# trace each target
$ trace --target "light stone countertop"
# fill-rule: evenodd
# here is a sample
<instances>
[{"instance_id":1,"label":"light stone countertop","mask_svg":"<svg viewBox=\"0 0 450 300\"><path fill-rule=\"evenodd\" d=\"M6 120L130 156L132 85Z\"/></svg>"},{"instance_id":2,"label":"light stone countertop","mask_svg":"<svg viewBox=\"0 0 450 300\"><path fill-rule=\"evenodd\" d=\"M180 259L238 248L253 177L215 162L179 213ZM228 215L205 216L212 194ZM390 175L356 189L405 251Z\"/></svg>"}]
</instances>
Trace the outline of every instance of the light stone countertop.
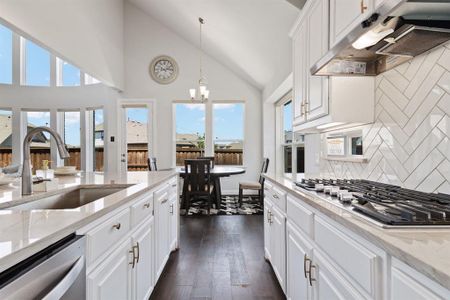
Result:
<instances>
[{"instance_id":1,"label":"light stone countertop","mask_svg":"<svg viewBox=\"0 0 450 300\"><path fill-rule=\"evenodd\" d=\"M120 175L116 174L106 175L102 173L83 173L77 176L64 176L58 177L59 181L58 190L45 193L36 193L31 196L21 196L20 182L0 187L0 272L1 272L66 236L75 232L79 229L120 207L144 193L166 181L177 174L175 169L166 171L150 172L128 172ZM129 185L130 186L118 192L102 198L75 209L63 209L20 211L9 210L5 208L14 204L24 203L46 195L54 194L63 190L72 190L81 185Z\"/></svg>"},{"instance_id":2,"label":"light stone countertop","mask_svg":"<svg viewBox=\"0 0 450 300\"><path fill-rule=\"evenodd\" d=\"M292 181L281 175L266 174L265 177L292 195L302 199L305 203L362 237L413 268L450 290L450 228L426 229L427 228L413 229L384 229L373 224L319 197L316 193L297 188Z\"/></svg>"}]
</instances>

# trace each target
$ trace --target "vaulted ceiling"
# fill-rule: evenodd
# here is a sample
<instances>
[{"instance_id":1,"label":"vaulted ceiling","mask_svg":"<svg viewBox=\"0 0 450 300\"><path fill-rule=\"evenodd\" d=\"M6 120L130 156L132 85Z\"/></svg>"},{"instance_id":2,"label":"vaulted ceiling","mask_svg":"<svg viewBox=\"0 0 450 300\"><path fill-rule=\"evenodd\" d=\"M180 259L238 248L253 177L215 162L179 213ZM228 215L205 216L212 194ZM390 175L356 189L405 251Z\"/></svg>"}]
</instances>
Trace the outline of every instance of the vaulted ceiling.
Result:
<instances>
[{"instance_id":1,"label":"vaulted ceiling","mask_svg":"<svg viewBox=\"0 0 450 300\"><path fill-rule=\"evenodd\" d=\"M205 18L205 25L203 29L203 43L205 52L231 69L236 73L255 86L262 89L270 83L279 72L287 72L284 76L289 75L291 60L291 45L288 33L299 12L298 5L303 0L240 0L128 0L150 16L169 28L193 44L199 45L199 28L198 17Z\"/></svg>"}]
</instances>

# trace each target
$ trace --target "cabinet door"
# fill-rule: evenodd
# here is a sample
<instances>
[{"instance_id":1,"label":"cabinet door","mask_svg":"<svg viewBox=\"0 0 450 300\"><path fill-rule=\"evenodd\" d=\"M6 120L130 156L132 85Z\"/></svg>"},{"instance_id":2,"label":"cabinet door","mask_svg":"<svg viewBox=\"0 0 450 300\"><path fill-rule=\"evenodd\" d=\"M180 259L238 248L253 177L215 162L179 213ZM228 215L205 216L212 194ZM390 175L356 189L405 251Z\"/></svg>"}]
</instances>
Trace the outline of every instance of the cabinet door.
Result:
<instances>
[{"instance_id":1,"label":"cabinet door","mask_svg":"<svg viewBox=\"0 0 450 300\"><path fill-rule=\"evenodd\" d=\"M135 233L132 238L132 245L138 249L134 249L138 255L138 259L132 274L133 299L140 300L149 299L149 298L154 286L153 271L154 245L154 217L144 223Z\"/></svg>"},{"instance_id":2,"label":"cabinet door","mask_svg":"<svg viewBox=\"0 0 450 300\"><path fill-rule=\"evenodd\" d=\"M157 281L162 272L169 255L169 218L168 197L168 193L166 189L165 191L157 192L155 194L155 234L157 243L156 244L156 252L155 275L155 282Z\"/></svg>"},{"instance_id":3,"label":"cabinet door","mask_svg":"<svg viewBox=\"0 0 450 300\"><path fill-rule=\"evenodd\" d=\"M119 300L130 299L131 295L131 273L132 267L130 263L133 259L130 253L131 247L131 241L129 240L120 246L117 251L110 256L87 276L87 295L88 299L103 300L111 300L115 299Z\"/></svg>"},{"instance_id":4,"label":"cabinet door","mask_svg":"<svg viewBox=\"0 0 450 300\"><path fill-rule=\"evenodd\" d=\"M306 271L307 264L304 257L309 258L311 257L311 247L308 242L307 242L288 220L287 225L286 243L287 247L286 251L287 257L286 256L287 261L286 266L287 266L286 275L287 280L286 283L286 291L287 299L295 300L298 299L310 299L311 294L308 281L306 277Z\"/></svg>"},{"instance_id":5,"label":"cabinet door","mask_svg":"<svg viewBox=\"0 0 450 300\"><path fill-rule=\"evenodd\" d=\"M270 210L272 206L271 202L265 198L264 203L264 246L265 258L271 262L270 243L271 245L270 238Z\"/></svg>"},{"instance_id":6,"label":"cabinet door","mask_svg":"<svg viewBox=\"0 0 450 300\"><path fill-rule=\"evenodd\" d=\"M328 114L328 77L324 76L311 76L310 68L329 50L328 33L328 0L318 0L313 2L308 11L306 18L308 31L306 43L307 51L307 62L306 66L307 80L307 94L305 102L307 114L306 116L307 120L312 120Z\"/></svg>"},{"instance_id":7,"label":"cabinet door","mask_svg":"<svg viewBox=\"0 0 450 300\"><path fill-rule=\"evenodd\" d=\"M373 0L330 0L330 43L332 48L336 44L364 20L369 17L373 9ZM377 1L381 4L381 0Z\"/></svg>"},{"instance_id":8,"label":"cabinet door","mask_svg":"<svg viewBox=\"0 0 450 300\"><path fill-rule=\"evenodd\" d=\"M178 215L178 206L177 195L175 194L176 195L172 195L170 200L169 201L169 207L168 205L169 213L169 251L174 251L177 245L177 241Z\"/></svg>"},{"instance_id":9,"label":"cabinet door","mask_svg":"<svg viewBox=\"0 0 450 300\"><path fill-rule=\"evenodd\" d=\"M311 274L310 275L312 279L309 283L312 289L312 295L314 300L334 299L339 300L358 300L366 298L360 294L345 280L343 276L328 263L319 252L314 249L313 251L312 264Z\"/></svg>"},{"instance_id":10,"label":"cabinet door","mask_svg":"<svg viewBox=\"0 0 450 300\"><path fill-rule=\"evenodd\" d=\"M307 31L306 22L302 22L299 26L293 38L293 90L294 122L295 125L301 124L306 121L305 114L305 109L304 105L307 90L306 85L306 45L305 43L307 35Z\"/></svg>"},{"instance_id":11,"label":"cabinet door","mask_svg":"<svg viewBox=\"0 0 450 300\"><path fill-rule=\"evenodd\" d=\"M272 259L271 261L274 272L284 292L285 290L286 283L285 279L286 277L285 270L286 259L285 244L285 240L286 228L285 217L274 205L271 210L271 220L270 229L271 231L270 236L271 240L270 240Z\"/></svg>"}]
</instances>

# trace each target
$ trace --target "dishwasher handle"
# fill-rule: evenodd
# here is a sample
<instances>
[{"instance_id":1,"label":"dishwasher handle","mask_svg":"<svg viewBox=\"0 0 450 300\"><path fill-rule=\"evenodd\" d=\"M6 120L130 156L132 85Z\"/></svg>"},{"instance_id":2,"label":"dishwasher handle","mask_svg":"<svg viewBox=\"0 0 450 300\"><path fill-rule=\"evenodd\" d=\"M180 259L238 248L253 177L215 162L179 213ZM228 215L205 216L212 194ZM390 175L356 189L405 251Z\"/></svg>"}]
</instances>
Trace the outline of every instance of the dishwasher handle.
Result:
<instances>
[{"instance_id":1,"label":"dishwasher handle","mask_svg":"<svg viewBox=\"0 0 450 300\"><path fill-rule=\"evenodd\" d=\"M76 281L84 268L85 264L85 259L82 255L75 263L70 270L58 284L46 295L41 300L49 300L60 299L72 286Z\"/></svg>"}]
</instances>

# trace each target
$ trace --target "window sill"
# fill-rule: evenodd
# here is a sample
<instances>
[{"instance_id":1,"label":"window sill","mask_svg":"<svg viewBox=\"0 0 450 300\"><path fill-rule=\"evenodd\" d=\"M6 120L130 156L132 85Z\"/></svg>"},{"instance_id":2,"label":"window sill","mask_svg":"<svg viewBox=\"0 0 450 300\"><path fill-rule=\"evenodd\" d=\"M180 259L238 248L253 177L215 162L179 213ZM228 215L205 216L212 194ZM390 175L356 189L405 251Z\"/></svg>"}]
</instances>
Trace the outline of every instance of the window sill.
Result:
<instances>
[{"instance_id":1,"label":"window sill","mask_svg":"<svg viewBox=\"0 0 450 300\"><path fill-rule=\"evenodd\" d=\"M366 163L368 162L368 158L362 157L356 157L358 156L352 157L347 157L349 156L343 157L325 156L324 158L325 160L334 161L352 162L357 163Z\"/></svg>"}]
</instances>

